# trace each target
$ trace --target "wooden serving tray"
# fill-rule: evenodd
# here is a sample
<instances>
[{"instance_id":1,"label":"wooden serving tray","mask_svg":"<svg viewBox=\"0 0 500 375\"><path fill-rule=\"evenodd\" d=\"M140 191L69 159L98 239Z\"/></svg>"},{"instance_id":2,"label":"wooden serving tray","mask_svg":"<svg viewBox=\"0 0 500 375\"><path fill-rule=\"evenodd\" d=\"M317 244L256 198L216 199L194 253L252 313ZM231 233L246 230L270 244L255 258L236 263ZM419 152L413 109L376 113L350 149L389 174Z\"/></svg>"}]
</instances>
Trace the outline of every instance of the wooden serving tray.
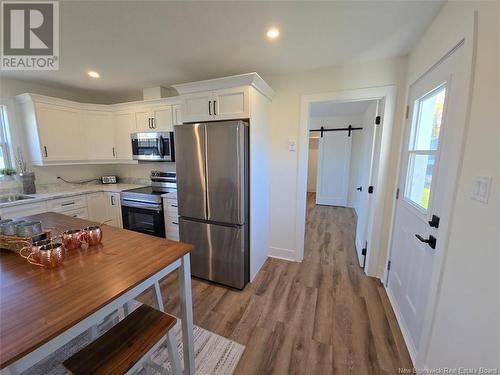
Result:
<instances>
[{"instance_id":1,"label":"wooden serving tray","mask_svg":"<svg viewBox=\"0 0 500 375\"><path fill-rule=\"evenodd\" d=\"M45 231L37 235L30 237L26 237L12 236L0 234L0 249L4 249L15 252L19 252L23 248L31 246L34 242L42 240L51 238L51 231Z\"/></svg>"}]
</instances>

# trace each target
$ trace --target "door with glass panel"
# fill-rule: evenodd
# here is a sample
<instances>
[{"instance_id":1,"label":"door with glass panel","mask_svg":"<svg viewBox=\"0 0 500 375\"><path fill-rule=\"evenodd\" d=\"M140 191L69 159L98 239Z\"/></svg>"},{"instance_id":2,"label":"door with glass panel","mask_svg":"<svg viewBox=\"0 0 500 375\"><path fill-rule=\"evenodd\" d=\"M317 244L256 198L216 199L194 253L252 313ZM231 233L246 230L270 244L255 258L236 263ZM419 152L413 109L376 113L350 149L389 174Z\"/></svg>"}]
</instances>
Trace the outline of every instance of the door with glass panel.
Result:
<instances>
[{"instance_id":1,"label":"door with glass panel","mask_svg":"<svg viewBox=\"0 0 500 375\"><path fill-rule=\"evenodd\" d=\"M445 233L441 232L443 220L449 221L443 216L452 202L454 183L456 176L453 171L457 156L459 126L456 125L457 112L460 112L460 105L457 101L462 59L462 47L458 49L426 74L410 87L407 120L400 166L400 176L391 254L391 265L388 278L388 290L406 337L410 353L417 355L419 350L425 318L428 313L430 290L436 266L437 255L442 249Z\"/></svg>"}]
</instances>

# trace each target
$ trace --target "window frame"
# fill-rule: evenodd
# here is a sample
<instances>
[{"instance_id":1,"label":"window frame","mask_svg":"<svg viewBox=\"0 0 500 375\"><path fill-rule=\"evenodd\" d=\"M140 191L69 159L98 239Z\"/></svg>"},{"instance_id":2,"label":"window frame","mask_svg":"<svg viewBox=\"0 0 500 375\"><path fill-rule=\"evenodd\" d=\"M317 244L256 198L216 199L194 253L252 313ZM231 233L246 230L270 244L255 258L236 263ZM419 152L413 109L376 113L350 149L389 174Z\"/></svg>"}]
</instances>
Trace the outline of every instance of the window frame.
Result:
<instances>
[{"instance_id":1,"label":"window frame","mask_svg":"<svg viewBox=\"0 0 500 375\"><path fill-rule=\"evenodd\" d=\"M5 168L13 168L12 146L10 141L9 122L8 123L7 106L4 104L0 103L0 148L2 151L2 156L3 154Z\"/></svg>"},{"instance_id":2,"label":"window frame","mask_svg":"<svg viewBox=\"0 0 500 375\"><path fill-rule=\"evenodd\" d=\"M410 198L410 175L413 169L410 167L415 158L411 156L422 155L432 157L434 157L434 167L438 163L439 153L441 146L440 138L441 138L442 126L442 122L440 126L440 134L438 143L436 149L418 149L415 145L421 117L421 106L423 101L427 98L444 89L445 93L444 103L441 122L444 116L446 104L448 97L448 81L445 81L417 99L413 103L413 114L410 129L410 133L408 141L407 150L406 174L404 190L403 191L403 199L410 205L424 215L428 214L432 199L432 195L434 183L434 175L438 172L434 169L432 176L427 209Z\"/></svg>"}]
</instances>

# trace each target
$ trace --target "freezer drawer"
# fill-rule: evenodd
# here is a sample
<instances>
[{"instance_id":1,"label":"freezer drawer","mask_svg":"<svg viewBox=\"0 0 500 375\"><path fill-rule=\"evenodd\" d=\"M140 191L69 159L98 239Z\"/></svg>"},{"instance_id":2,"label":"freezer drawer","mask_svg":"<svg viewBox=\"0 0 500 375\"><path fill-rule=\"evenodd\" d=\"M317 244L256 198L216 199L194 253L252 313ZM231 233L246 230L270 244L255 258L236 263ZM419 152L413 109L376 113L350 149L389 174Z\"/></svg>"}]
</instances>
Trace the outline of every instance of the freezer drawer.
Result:
<instances>
[{"instance_id":1,"label":"freezer drawer","mask_svg":"<svg viewBox=\"0 0 500 375\"><path fill-rule=\"evenodd\" d=\"M186 243L190 243L194 245L194 249L191 254L191 271L193 276L209 280L239 289L243 289L246 284L249 280L249 259L247 226L224 226L195 221L188 220L180 218L180 240Z\"/></svg>"}]
</instances>

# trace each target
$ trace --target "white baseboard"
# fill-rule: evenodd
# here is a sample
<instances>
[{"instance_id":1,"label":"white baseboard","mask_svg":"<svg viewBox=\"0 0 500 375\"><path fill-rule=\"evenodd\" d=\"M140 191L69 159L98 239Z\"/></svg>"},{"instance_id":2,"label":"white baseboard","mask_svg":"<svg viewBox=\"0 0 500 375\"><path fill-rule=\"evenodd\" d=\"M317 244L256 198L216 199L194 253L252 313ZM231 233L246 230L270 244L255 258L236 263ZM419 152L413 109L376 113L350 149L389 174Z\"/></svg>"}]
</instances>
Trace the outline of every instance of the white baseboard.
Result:
<instances>
[{"instance_id":1,"label":"white baseboard","mask_svg":"<svg viewBox=\"0 0 500 375\"><path fill-rule=\"evenodd\" d=\"M268 256L271 257L285 260L290 261L296 261L296 252L293 250L275 247L269 247L269 249Z\"/></svg>"}]
</instances>

